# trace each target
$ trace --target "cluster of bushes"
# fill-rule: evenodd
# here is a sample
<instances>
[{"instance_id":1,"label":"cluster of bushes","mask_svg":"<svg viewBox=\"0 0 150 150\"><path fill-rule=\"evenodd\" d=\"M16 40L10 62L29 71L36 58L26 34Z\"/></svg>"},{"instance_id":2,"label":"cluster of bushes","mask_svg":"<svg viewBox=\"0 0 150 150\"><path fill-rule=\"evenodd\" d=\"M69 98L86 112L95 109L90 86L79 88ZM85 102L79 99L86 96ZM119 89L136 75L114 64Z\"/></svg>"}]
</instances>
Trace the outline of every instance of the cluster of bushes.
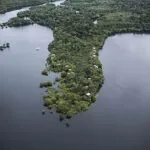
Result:
<instances>
[{"instance_id":1,"label":"cluster of bushes","mask_svg":"<svg viewBox=\"0 0 150 150\"><path fill-rule=\"evenodd\" d=\"M47 81L40 83L40 88L47 87L48 87L52 86L52 82L50 81Z\"/></svg>"},{"instance_id":2,"label":"cluster of bushes","mask_svg":"<svg viewBox=\"0 0 150 150\"><path fill-rule=\"evenodd\" d=\"M0 0L0 13L4 13L12 10L19 9L23 7L32 6L34 6L46 3L48 1L46 0Z\"/></svg>"},{"instance_id":3,"label":"cluster of bushes","mask_svg":"<svg viewBox=\"0 0 150 150\"><path fill-rule=\"evenodd\" d=\"M10 44L9 43L5 43L7 44L0 45L0 51L4 51L3 50L10 47Z\"/></svg>"},{"instance_id":4,"label":"cluster of bushes","mask_svg":"<svg viewBox=\"0 0 150 150\"><path fill-rule=\"evenodd\" d=\"M8 23L1 23L0 26L1 29L9 27L7 25L7 24Z\"/></svg>"},{"instance_id":5,"label":"cluster of bushes","mask_svg":"<svg viewBox=\"0 0 150 150\"><path fill-rule=\"evenodd\" d=\"M7 26L12 27L26 26L27 25L33 24L33 21L28 18L23 18L15 17L11 19L6 23Z\"/></svg>"}]
</instances>

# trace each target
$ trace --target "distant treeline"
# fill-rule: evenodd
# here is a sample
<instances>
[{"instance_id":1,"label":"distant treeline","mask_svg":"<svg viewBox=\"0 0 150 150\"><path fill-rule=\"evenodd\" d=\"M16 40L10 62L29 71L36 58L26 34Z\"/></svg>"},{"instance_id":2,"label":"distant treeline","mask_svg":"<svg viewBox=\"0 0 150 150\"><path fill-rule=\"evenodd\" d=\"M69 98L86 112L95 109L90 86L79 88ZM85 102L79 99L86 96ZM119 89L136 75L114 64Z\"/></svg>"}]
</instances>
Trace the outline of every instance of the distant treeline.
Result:
<instances>
[{"instance_id":1,"label":"distant treeline","mask_svg":"<svg viewBox=\"0 0 150 150\"><path fill-rule=\"evenodd\" d=\"M0 51L4 51L3 50L10 47L10 44L8 43L4 43L6 44L0 45Z\"/></svg>"},{"instance_id":2,"label":"distant treeline","mask_svg":"<svg viewBox=\"0 0 150 150\"><path fill-rule=\"evenodd\" d=\"M5 12L13 10L23 8L21 7L34 6L39 5L50 1L48 0L0 0L0 13L5 13Z\"/></svg>"}]
</instances>

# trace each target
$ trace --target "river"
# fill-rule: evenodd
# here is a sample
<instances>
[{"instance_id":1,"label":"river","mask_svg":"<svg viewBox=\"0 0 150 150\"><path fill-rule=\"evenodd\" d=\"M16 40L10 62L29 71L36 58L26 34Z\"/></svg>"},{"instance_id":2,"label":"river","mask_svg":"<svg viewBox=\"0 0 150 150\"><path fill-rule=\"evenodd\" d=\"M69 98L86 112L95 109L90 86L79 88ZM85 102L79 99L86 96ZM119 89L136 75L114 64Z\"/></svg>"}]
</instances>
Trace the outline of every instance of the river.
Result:
<instances>
[{"instance_id":1,"label":"river","mask_svg":"<svg viewBox=\"0 0 150 150\"><path fill-rule=\"evenodd\" d=\"M40 72L44 67L48 53L47 46L53 39L53 31L47 28L37 25L31 25L26 27L14 28L0 29L0 40L3 42L10 42L11 48L0 52L0 68L1 72L0 79L0 149L3 150L60 150L64 149L69 150L142 150L140 149L149 150L150 146L149 142L150 134L149 128L150 124L150 96L149 92L150 86L149 82L150 70L150 53L149 49L150 45L150 35L142 35L126 34L109 37L106 41L103 48L100 52L99 56L103 66L105 77L105 82L98 95L97 100L90 108L87 112L77 115L70 120L69 119L70 127L66 128L64 124L69 121L59 123L57 114L51 114L47 111L45 115L41 115L42 105L42 95L44 90L39 88L39 83L47 77L41 75ZM7 18L12 17L12 12L15 16L14 12L19 12L17 11L13 11L3 15L0 15L0 21ZM50 78L54 78L57 74L51 73ZM36 51L36 47L40 47L40 51Z\"/></svg>"},{"instance_id":2,"label":"river","mask_svg":"<svg viewBox=\"0 0 150 150\"><path fill-rule=\"evenodd\" d=\"M6 22L11 18L16 17L18 12L29 10L30 7L26 7L21 9L20 9L8 12L4 14L0 14L0 23L2 23ZM64 3L66 1L64 0L59 0L55 2L52 2L52 4L55 4L53 5L58 6ZM45 5L44 3L43 5ZM41 4L40 6L42 6Z\"/></svg>"}]
</instances>

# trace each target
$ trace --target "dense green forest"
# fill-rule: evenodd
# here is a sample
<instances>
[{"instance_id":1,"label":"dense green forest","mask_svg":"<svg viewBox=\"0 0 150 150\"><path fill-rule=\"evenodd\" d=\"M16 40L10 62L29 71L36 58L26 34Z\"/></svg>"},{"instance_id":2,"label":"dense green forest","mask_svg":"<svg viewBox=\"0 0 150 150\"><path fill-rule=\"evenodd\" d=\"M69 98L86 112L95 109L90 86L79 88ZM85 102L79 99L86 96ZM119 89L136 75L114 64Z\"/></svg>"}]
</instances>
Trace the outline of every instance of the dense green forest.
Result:
<instances>
[{"instance_id":1,"label":"dense green forest","mask_svg":"<svg viewBox=\"0 0 150 150\"><path fill-rule=\"evenodd\" d=\"M55 79L59 84L58 88L54 88L50 81L40 85L48 87L48 89L44 96L44 105L50 109L55 107L57 112L68 117L69 118L74 114L79 112L86 111L89 107L96 99L96 95L104 82L104 78L101 64L98 58L98 53L99 49L103 46L105 39L109 36L118 33L125 33L129 32L138 33L148 33L150 30L150 0L78 0L66 0L65 6L58 6L58 7L49 4L44 6L39 7L35 7L28 11L24 12L18 13L18 17L11 20L8 23L9 26L18 26L18 21L21 21L26 17L30 18L32 22L45 26L52 28L54 32L54 36L55 40L49 45L49 49L50 53L47 59L47 64L43 74L47 75L47 72L52 71L57 72L61 72L61 77ZM22 23L19 25L23 25Z\"/></svg>"}]
</instances>

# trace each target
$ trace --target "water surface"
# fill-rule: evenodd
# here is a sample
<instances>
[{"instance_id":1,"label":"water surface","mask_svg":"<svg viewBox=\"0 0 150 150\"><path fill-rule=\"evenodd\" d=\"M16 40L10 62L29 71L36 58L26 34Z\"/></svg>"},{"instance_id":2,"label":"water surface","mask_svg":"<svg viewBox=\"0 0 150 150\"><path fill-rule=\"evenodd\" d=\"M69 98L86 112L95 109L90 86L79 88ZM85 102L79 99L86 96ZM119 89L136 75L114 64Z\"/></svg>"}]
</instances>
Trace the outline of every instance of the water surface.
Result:
<instances>
[{"instance_id":1,"label":"water surface","mask_svg":"<svg viewBox=\"0 0 150 150\"><path fill-rule=\"evenodd\" d=\"M150 35L138 35L128 34L112 36L107 39L103 48L100 52L100 59L103 65L105 77L105 82L100 92L96 102L89 110L74 117L69 121L70 125L70 128L66 128L64 124L66 121L61 124L58 120L58 116L54 113L52 116L48 111L45 116L41 114L42 107L42 97L44 90L39 88L39 83L48 77L41 76L40 72L44 67L48 53L47 46L53 39L53 34L50 29L37 25L18 28L8 28L0 31L0 42L10 42L11 48L0 53L0 68L1 72L0 77L0 149L5 150L60 150L64 149L79 150L101 150L149 150L150 146L149 142L150 136L150 96L149 92L150 86ZM39 51L35 51L37 47L41 47ZM50 78L54 78L56 74L52 74ZM0 16L0 20L4 17Z\"/></svg>"}]
</instances>

